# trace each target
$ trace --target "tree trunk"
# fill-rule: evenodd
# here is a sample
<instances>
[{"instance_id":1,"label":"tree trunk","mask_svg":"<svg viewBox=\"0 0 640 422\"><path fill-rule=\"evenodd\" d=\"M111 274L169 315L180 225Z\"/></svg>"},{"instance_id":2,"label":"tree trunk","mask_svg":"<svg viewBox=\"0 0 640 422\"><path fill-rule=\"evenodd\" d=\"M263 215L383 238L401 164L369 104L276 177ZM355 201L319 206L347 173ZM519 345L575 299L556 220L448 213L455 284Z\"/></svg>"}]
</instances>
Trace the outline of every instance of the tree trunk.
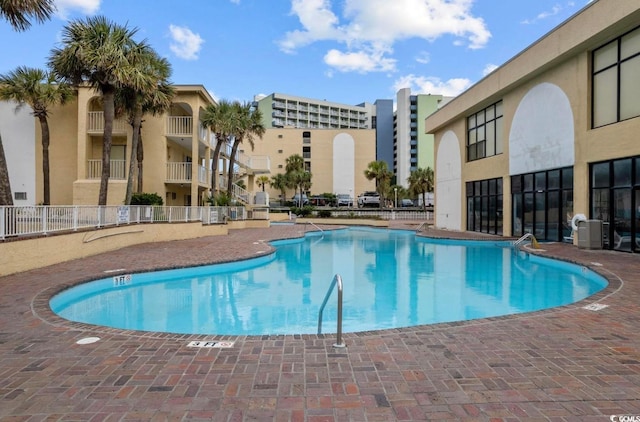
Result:
<instances>
[{"instance_id":1,"label":"tree trunk","mask_svg":"<svg viewBox=\"0 0 640 422\"><path fill-rule=\"evenodd\" d=\"M143 193L143 160L144 156L143 151L143 142L141 134L141 126L139 129L138 143L137 154L137 164L138 168L137 177L137 193Z\"/></svg>"},{"instance_id":2,"label":"tree trunk","mask_svg":"<svg viewBox=\"0 0 640 422\"><path fill-rule=\"evenodd\" d=\"M229 165L227 185L227 192L230 197L232 196L233 181L235 161L235 158L240 141L236 139L233 144L230 157L229 158Z\"/></svg>"},{"instance_id":3,"label":"tree trunk","mask_svg":"<svg viewBox=\"0 0 640 422\"><path fill-rule=\"evenodd\" d=\"M115 117L114 94L115 91L113 87L103 89L103 102L104 124L103 140L102 159L102 169L98 205L103 206L107 205L108 185L110 174L110 157L112 141L113 125Z\"/></svg>"},{"instance_id":4,"label":"tree trunk","mask_svg":"<svg viewBox=\"0 0 640 422\"><path fill-rule=\"evenodd\" d=\"M212 161L211 168L212 166L211 185L212 193L215 194L218 190L217 182L218 166L219 156L222 145L224 141L221 134L216 134L216 145L213 152Z\"/></svg>"},{"instance_id":5,"label":"tree trunk","mask_svg":"<svg viewBox=\"0 0 640 422\"><path fill-rule=\"evenodd\" d=\"M40 122L41 128L42 158L43 184L43 205L50 205L50 164L49 155L50 133L47 118L43 114L38 116Z\"/></svg>"},{"instance_id":6,"label":"tree trunk","mask_svg":"<svg viewBox=\"0 0 640 422\"><path fill-rule=\"evenodd\" d=\"M133 119L131 149L128 172L127 182L124 203L126 205L130 205L133 191L133 185L138 154L137 154L142 116L142 106L137 104Z\"/></svg>"},{"instance_id":7,"label":"tree trunk","mask_svg":"<svg viewBox=\"0 0 640 422\"><path fill-rule=\"evenodd\" d=\"M11 188L6 159L5 157L1 135L0 137L0 206L12 206L13 202Z\"/></svg>"}]
</instances>

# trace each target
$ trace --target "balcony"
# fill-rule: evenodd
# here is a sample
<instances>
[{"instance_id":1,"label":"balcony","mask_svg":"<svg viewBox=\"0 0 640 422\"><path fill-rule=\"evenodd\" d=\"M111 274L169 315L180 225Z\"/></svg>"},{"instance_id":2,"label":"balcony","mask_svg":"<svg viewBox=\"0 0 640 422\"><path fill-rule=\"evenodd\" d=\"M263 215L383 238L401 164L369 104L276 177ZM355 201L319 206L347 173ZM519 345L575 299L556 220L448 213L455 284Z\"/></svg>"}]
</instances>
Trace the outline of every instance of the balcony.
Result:
<instances>
[{"instance_id":1,"label":"balcony","mask_svg":"<svg viewBox=\"0 0 640 422\"><path fill-rule=\"evenodd\" d=\"M166 165L166 176L165 183L191 183L192 179L192 170L193 162L168 162ZM210 171L202 166L197 166L198 176L198 184L208 186L210 183Z\"/></svg>"},{"instance_id":2,"label":"balcony","mask_svg":"<svg viewBox=\"0 0 640 422\"><path fill-rule=\"evenodd\" d=\"M110 160L110 179L122 180L126 179L126 160ZM101 179L102 171L102 159L89 159L87 166L87 179Z\"/></svg>"},{"instance_id":3,"label":"balcony","mask_svg":"<svg viewBox=\"0 0 640 422\"><path fill-rule=\"evenodd\" d=\"M166 123L166 136L191 136L193 132L193 116L168 116Z\"/></svg>"},{"instance_id":4,"label":"balcony","mask_svg":"<svg viewBox=\"0 0 640 422\"><path fill-rule=\"evenodd\" d=\"M100 133L100 134L104 132L104 115L103 111L91 111L87 113L87 132L92 133ZM114 120L113 125L113 133L126 133L127 127L127 123L124 119L120 118Z\"/></svg>"}]
</instances>

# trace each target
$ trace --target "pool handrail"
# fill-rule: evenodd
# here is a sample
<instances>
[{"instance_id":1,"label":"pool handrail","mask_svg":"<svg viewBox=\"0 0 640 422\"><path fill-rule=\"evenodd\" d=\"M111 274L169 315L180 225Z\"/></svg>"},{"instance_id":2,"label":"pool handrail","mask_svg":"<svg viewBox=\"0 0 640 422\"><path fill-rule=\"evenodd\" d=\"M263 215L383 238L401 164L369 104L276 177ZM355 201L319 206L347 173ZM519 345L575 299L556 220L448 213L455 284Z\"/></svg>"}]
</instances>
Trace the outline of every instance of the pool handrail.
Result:
<instances>
[{"instance_id":1,"label":"pool handrail","mask_svg":"<svg viewBox=\"0 0 640 422\"><path fill-rule=\"evenodd\" d=\"M313 226L321 232L321 234L324 234L324 230L318 226L314 223L312 222L308 222L306 223L307 225L311 225ZM306 232L306 227L307 227L305 224L305 232Z\"/></svg>"},{"instance_id":2,"label":"pool handrail","mask_svg":"<svg viewBox=\"0 0 640 422\"><path fill-rule=\"evenodd\" d=\"M343 298L343 285L341 276L336 273L329 287L319 311L318 324L318 335L322 334L322 318L324 309L333 290L336 285L338 286L337 301L337 340L333 347L336 348L344 348L346 346L342 340L342 320Z\"/></svg>"}]
</instances>

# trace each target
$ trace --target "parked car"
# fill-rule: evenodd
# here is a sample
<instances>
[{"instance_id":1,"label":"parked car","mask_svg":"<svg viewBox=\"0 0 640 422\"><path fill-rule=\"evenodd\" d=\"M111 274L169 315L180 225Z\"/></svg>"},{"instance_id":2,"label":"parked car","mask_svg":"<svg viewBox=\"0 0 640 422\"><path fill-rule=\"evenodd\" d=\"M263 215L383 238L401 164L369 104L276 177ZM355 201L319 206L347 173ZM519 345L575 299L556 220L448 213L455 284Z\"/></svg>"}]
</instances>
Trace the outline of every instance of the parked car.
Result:
<instances>
[{"instance_id":1,"label":"parked car","mask_svg":"<svg viewBox=\"0 0 640 422\"><path fill-rule=\"evenodd\" d=\"M413 207L414 205L413 201L410 199L406 199L406 198L401 200L401 207Z\"/></svg>"},{"instance_id":2,"label":"parked car","mask_svg":"<svg viewBox=\"0 0 640 422\"><path fill-rule=\"evenodd\" d=\"M353 207L354 203L353 199L350 195L346 194L338 194L336 197L336 203L338 207L342 206Z\"/></svg>"},{"instance_id":3,"label":"parked car","mask_svg":"<svg viewBox=\"0 0 640 422\"><path fill-rule=\"evenodd\" d=\"M315 195L311 197L309 201L311 205L316 206L323 206L327 205L328 201L328 200L325 196L319 195Z\"/></svg>"},{"instance_id":4,"label":"parked car","mask_svg":"<svg viewBox=\"0 0 640 422\"><path fill-rule=\"evenodd\" d=\"M291 199L295 206L299 206L300 202L300 194L295 194ZM303 194L302 199L302 205L309 205L309 201L307 196L305 195L307 194Z\"/></svg>"},{"instance_id":5,"label":"parked car","mask_svg":"<svg viewBox=\"0 0 640 422\"><path fill-rule=\"evenodd\" d=\"M363 193L358 197L358 207L380 207L380 196L377 192L373 191L367 191Z\"/></svg>"}]
</instances>

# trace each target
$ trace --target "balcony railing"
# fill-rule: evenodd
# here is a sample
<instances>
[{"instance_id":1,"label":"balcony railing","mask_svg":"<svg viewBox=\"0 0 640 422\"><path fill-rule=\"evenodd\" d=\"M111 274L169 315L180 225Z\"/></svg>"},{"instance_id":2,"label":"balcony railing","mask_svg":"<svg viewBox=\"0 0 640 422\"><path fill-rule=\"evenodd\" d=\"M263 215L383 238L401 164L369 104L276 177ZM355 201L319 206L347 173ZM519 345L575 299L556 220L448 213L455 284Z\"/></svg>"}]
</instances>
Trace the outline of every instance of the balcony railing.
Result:
<instances>
[{"instance_id":1,"label":"balcony railing","mask_svg":"<svg viewBox=\"0 0 640 422\"><path fill-rule=\"evenodd\" d=\"M168 116L166 123L166 136L191 136L193 132L193 118L190 116Z\"/></svg>"},{"instance_id":2,"label":"balcony railing","mask_svg":"<svg viewBox=\"0 0 640 422\"><path fill-rule=\"evenodd\" d=\"M87 131L91 133L102 133L104 130L104 115L103 111L90 111L87 115ZM127 122L123 119L119 118L114 120L113 125L113 133L125 133L127 129Z\"/></svg>"},{"instance_id":3,"label":"balcony railing","mask_svg":"<svg viewBox=\"0 0 640 422\"><path fill-rule=\"evenodd\" d=\"M235 163L247 169L253 170L255 172L270 171L270 158L267 156L249 156L245 154L241 151L236 151ZM232 146L228 144L222 147L221 152L223 156L228 158L231 156Z\"/></svg>"},{"instance_id":4,"label":"balcony railing","mask_svg":"<svg viewBox=\"0 0 640 422\"><path fill-rule=\"evenodd\" d=\"M110 160L110 179L126 179L126 160ZM102 159L89 159L87 167L87 179L101 179L102 171Z\"/></svg>"},{"instance_id":5,"label":"balcony railing","mask_svg":"<svg viewBox=\"0 0 640 422\"><path fill-rule=\"evenodd\" d=\"M193 162L168 162L166 165L166 183L191 183L192 177L192 170ZM203 166L197 166L198 176L198 183L202 185L209 186L210 182L210 171Z\"/></svg>"}]
</instances>

